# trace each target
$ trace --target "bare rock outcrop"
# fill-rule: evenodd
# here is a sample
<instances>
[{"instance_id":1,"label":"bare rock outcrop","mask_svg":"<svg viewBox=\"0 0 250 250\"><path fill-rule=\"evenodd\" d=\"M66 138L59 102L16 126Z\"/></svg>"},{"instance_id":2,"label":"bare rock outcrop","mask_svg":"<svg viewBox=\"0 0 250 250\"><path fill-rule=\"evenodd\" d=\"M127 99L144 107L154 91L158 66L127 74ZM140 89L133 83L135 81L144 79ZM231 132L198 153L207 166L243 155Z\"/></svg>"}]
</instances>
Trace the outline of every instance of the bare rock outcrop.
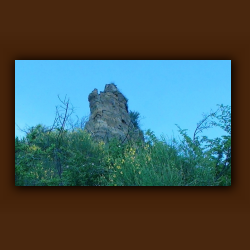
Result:
<instances>
[{"instance_id":1,"label":"bare rock outcrop","mask_svg":"<svg viewBox=\"0 0 250 250\"><path fill-rule=\"evenodd\" d=\"M140 137L143 140L143 136L141 131L135 129L131 120L128 110L127 98L119 91L115 84L106 84L104 91L99 94L97 89L95 89L89 94L88 98L90 109L90 117L88 121L85 126L85 130L91 134L95 140L102 141L106 142L113 138L116 138L123 142L132 138Z\"/></svg>"}]
</instances>

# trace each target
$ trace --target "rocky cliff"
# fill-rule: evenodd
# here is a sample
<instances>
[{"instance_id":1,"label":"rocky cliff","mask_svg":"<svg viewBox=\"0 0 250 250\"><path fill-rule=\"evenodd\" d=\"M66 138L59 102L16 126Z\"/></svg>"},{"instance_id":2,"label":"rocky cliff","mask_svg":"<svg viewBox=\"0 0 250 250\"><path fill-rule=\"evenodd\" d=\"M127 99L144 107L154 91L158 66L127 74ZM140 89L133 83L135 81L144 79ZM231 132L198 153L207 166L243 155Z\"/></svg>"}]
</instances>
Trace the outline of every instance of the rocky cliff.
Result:
<instances>
[{"instance_id":1,"label":"rocky cliff","mask_svg":"<svg viewBox=\"0 0 250 250\"><path fill-rule=\"evenodd\" d=\"M88 98L90 109L90 117L88 121L85 126L85 130L91 134L96 140L101 140L105 142L110 141L111 138L116 138L123 142L128 140L132 138L138 138L143 139L142 131L136 130L133 125L128 110L127 98L119 91L115 84L106 84L104 91L99 94L97 89L95 89L89 94Z\"/></svg>"}]
</instances>

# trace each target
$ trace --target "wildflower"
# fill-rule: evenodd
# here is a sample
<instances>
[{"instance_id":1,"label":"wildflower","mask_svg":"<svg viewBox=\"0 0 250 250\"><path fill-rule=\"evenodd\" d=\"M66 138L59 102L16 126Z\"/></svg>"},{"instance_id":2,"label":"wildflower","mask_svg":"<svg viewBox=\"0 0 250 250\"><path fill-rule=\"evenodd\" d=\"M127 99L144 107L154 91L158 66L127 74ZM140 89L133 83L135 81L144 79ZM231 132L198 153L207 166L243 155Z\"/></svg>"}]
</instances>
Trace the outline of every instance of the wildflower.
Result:
<instances>
[{"instance_id":1,"label":"wildflower","mask_svg":"<svg viewBox=\"0 0 250 250\"><path fill-rule=\"evenodd\" d=\"M117 166L117 169L121 169L121 167L119 166Z\"/></svg>"},{"instance_id":2,"label":"wildflower","mask_svg":"<svg viewBox=\"0 0 250 250\"><path fill-rule=\"evenodd\" d=\"M122 170L120 173L123 174Z\"/></svg>"},{"instance_id":3,"label":"wildflower","mask_svg":"<svg viewBox=\"0 0 250 250\"><path fill-rule=\"evenodd\" d=\"M141 171L139 171L139 174L141 174Z\"/></svg>"},{"instance_id":4,"label":"wildflower","mask_svg":"<svg viewBox=\"0 0 250 250\"><path fill-rule=\"evenodd\" d=\"M113 177L116 178L116 175L114 173Z\"/></svg>"},{"instance_id":5,"label":"wildflower","mask_svg":"<svg viewBox=\"0 0 250 250\"><path fill-rule=\"evenodd\" d=\"M35 151L39 149L40 148L35 145L33 145L29 148L34 151Z\"/></svg>"}]
</instances>

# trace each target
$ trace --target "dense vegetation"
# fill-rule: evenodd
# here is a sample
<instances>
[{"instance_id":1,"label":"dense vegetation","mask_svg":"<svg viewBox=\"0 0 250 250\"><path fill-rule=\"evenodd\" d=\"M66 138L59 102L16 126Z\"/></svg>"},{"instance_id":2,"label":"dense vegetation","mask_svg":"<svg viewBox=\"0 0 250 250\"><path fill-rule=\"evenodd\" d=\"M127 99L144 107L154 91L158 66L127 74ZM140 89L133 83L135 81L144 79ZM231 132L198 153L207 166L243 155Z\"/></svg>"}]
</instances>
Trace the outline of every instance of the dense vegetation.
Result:
<instances>
[{"instance_id":1,"label":"dense vegetation","mask_svg":"<svg viewBox=\"0 0 250 250\"><path fill-rule=\"evenodd\" d=\"M147 130L144 134L145 142L131 140L125 143L113 140L108 143L100 142L94 142L89 134L84 131L82 122L78 122L66 129L66 124L69 120L70 113L68 106L68 102L64 101L65 109L64 114L57 111L57 117L51 129L40 124L27 130L24 139L15 138L15 186L231 186L231 107L219 105L218 110L207 115L199 122L192 138L188 135L186 130L179 128L181 139L156 138L152 130ZM201 135L205 130L216 126L222 128L226 134L220 138L210 139ZM135 127L139 129L139 112L130 112L130 116Z\"/></svg>"}]
</instances>

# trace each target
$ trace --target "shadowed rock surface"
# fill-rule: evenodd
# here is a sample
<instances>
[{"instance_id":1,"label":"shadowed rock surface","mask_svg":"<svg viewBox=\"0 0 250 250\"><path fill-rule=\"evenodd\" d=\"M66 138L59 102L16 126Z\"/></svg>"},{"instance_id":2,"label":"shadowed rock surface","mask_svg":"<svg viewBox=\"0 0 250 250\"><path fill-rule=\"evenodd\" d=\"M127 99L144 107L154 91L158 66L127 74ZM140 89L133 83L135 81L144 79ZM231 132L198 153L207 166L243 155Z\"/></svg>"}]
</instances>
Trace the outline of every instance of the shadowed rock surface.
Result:
<instances>
[{"instance_id":1,"label":"shadowed rock surface","mask_svg":"<svg viewBox=\"0 0 250 250\"><path fill-rule=\"evenodd\" d=\"M104 91L99 94L97 89L95 89L89 94L88 98L90 109L90 117L88 121L85 126L85 130L91 134L95 140L107 142L112 138L116 138L123 142L132 138L137 138L144 139L141 131L134 129L128 110L127 99L118 89L115 84L106 84Z\"/></svg>"}]
</instances>

